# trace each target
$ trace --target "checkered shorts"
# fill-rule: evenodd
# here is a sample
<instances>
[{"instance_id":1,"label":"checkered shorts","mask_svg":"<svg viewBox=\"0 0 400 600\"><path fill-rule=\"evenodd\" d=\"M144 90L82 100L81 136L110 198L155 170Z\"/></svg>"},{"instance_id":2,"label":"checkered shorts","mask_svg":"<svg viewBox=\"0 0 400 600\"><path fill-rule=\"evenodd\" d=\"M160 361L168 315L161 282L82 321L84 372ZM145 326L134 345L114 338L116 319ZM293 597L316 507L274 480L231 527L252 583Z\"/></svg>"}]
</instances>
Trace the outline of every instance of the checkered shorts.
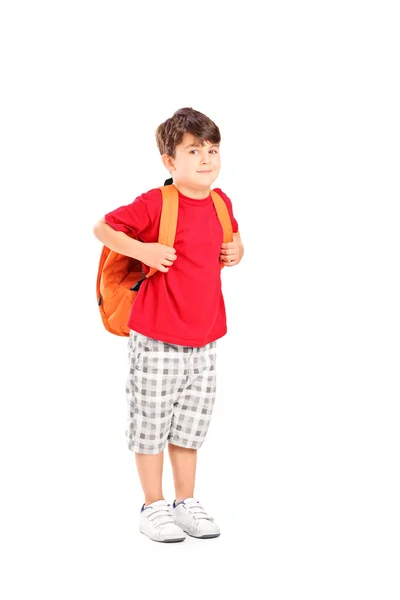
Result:
<instances>
[{"instance_id":1,"label":"checkered shorts","mask_svg":"<svg viewBox=\"0 0 400 600\"><path fill-rule=\"evenodd\" d=\"M129 450L145 454L157 454L165 448L167 441L176 445L196 449L201 447L207 433L215 400L216 388L216 340L202 347L181 346L159 341L131 330L128 342L129 366L129 373L126 383L126 393L128 409L128 425L126 431Z\"/></svg>"}]
</instances>

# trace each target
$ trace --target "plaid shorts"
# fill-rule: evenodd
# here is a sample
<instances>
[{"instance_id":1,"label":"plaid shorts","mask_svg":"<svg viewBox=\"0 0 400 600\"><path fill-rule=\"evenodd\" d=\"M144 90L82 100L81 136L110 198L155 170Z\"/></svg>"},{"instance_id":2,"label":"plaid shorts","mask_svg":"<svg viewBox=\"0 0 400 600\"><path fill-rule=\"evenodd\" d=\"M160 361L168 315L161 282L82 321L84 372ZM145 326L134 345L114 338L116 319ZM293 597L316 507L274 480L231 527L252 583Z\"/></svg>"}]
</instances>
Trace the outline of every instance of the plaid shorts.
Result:
<instances>
[{"instance_id":1,"label":"plaid shorts","mask_svg":"<svg viewBox=\"0 0 400 600\"><path fill-rule=\"evenodd\" d=\"M131 330L128 342L129 366L129 373L126 383L126 391L128 414L128 425L125 433L128 438L128 448L133 451L145 454L156 454L162 452L168 442L180 446L195 449L201 448L208 430L216 395L216 340L202 347L181 346L159 341Z\"/></svg>"}]
</instances>

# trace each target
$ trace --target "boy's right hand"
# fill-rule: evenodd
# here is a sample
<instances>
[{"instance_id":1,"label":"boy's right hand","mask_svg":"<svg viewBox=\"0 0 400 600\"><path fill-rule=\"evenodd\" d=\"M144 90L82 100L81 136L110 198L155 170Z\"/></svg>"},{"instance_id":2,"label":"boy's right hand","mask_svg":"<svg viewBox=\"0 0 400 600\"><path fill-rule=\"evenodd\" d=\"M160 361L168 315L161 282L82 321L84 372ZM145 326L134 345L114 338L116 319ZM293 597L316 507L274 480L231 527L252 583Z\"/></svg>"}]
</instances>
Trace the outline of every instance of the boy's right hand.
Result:
<instances>
[{"instance_id":1,"label":"boy's right hand","mask_svg":"<svg viewBox=\"0 0 400 600\"><path fill-rule=\"evenodd\" d=\"M142 246L139 260L150 267L152 267L162 272L168 272L169 268L177 258L175 249L159 243L143 243Z\"/></svg>"}]
</instances>

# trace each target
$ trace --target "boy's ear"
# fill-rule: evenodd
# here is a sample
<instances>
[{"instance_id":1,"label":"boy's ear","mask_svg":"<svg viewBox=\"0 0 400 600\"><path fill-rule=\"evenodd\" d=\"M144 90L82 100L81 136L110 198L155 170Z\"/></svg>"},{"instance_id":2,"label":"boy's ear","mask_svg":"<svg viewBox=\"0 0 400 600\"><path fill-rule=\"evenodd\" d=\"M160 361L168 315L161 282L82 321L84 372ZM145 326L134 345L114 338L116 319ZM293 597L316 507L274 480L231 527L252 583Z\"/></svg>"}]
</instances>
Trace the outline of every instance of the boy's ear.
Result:
<instances>
[{"instance_id":1,"label":"boy's ear","mask_svg":"<svg viewBox=\"0 0 400 600\"><path fill-rule=\"evenodd\" d=\"M165 167L168 171L170 171L174 169L174 162L173 158L166 154L163 154L161 157L162 162Z\"/></svg>"}]
</instances>

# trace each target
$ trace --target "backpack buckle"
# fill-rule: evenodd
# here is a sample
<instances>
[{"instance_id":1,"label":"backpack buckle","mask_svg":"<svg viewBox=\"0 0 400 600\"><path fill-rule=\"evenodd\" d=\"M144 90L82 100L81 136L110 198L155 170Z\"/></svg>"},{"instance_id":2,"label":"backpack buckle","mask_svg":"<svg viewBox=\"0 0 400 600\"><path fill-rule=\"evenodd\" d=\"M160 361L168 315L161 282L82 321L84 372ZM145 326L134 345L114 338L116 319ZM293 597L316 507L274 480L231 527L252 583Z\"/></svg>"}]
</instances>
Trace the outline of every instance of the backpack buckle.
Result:
<instances>
[{"instance_id":1,"label":"backpack buckle","mask_svg":"<svg viewBox=\"0 0 400 600\"><path fill-rule=\"evenodd\" d=\"M140 288L141 285L146 278L145 276L144 278L138 281L131 289L131 291L135 291L138 292Z\"/></svg>"}]
</instances>

